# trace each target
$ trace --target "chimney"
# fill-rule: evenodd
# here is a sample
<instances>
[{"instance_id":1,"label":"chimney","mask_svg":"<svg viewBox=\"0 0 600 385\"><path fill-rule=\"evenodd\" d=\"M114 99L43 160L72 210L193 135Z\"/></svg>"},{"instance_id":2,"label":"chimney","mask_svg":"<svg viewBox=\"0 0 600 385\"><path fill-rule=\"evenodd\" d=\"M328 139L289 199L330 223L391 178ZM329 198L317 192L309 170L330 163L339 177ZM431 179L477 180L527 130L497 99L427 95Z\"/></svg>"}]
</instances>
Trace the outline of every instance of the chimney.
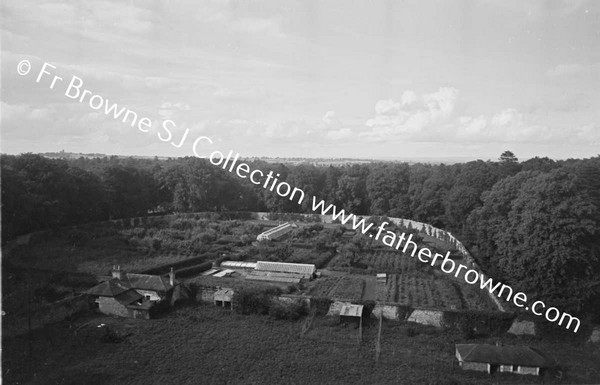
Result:
<instances>
[{"instance_id":1,"label":"chimney","mask_svg":"<svg viewBox=\"0 0 600 385\"><path fill-rule=\"evenodd\" d=\"M122 272L120 268L120 265L113 265L113 269L111 271L112 277L121 280L122 278Z\"/></svg>"},{"instance_id":2,"label":"chimney","mask_svg":"<svg viewBox=\"0 0 600 385\"><path fill-rule=\"evenodd\" d=\"M175 274L173 268L171 267L169 274L169 282L171 286L175 286Z\"/></svg>"}]
</instances>

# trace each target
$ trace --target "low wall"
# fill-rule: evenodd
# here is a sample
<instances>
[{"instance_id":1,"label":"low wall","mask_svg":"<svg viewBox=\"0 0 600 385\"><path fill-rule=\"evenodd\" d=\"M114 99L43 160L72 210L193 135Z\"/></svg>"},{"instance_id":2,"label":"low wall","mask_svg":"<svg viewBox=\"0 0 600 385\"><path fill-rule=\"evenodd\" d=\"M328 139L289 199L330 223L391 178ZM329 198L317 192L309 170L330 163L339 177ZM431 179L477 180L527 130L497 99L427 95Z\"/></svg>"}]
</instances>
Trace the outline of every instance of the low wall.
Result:
<instances>
[{"instance_id":1,"label":"low wall","mask_svg":"<svg viewBox=\"0 0 600 385\"><path fill-rule=\"evenodd\" d=\"M196 302L207 303L214 303L214 294L217 290L216 288L198 287L196 293L195 298Z\"/></svg>"}]
</instances>

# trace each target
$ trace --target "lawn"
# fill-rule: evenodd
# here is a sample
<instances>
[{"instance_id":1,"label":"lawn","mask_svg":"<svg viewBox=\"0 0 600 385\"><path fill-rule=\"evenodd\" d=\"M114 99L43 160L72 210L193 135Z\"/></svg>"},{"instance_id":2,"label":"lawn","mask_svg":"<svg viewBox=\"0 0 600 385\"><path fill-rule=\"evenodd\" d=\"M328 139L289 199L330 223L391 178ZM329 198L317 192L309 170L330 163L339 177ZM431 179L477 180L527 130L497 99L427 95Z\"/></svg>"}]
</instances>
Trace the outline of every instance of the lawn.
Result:
<instances>
[{"instance_id":1,"label":"lawn","mask_svg":"<svg viewBox=\"0 0 600 385\"><path fill-rule=\"evenodd\" d=\"M79 324L88 323L75 332L75 328L69 329L67 324L56 324L34 331L32 338L32 360L28 359L28 337L7 338L3 342L3 380L5 384L277 384L489 384L539 383L541 378L509 374L493 377L481 373L460 371L454 364L454 343L475 342L495 342L490 339L463 341L458 333L400 322L383 322L381 358L375 363L376 324L364 326L362 343L358 342L358 329L352 325L340 326L336 317L317 317L308 332L301 336L303 322L277 321L265 316L243 316L208 305L181 308L162 318L153 320L123 320L102 316L79 320ZM504 339L505 344L530 344L558 357L569 369L562 383L600 383L600 353L597 347L585 346L574 340L551 342ZM96 326L100 323L108 324L120 335L129 335L122 343L101 343L102 329ZM548 385L559 381L549 377L544 379Z\"/></svg>"}]
</instances>

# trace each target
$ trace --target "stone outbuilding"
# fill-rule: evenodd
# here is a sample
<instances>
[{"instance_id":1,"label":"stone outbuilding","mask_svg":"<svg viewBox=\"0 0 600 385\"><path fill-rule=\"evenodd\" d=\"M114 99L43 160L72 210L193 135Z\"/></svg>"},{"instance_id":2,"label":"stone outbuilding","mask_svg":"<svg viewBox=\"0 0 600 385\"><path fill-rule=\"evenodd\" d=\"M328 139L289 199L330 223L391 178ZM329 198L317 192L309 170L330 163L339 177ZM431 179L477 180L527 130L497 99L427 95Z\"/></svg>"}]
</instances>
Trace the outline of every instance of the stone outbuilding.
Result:
<instances>
[{"instance_id":1,"label":"stone outbuilding","mask_svg":"<svg viewBox=\"0 0 600 385\"><path fill-rule=\"evenodd\" d=\"M214 302L216 306L220 306L222 307L231 309L232 307L232 301L234 293L233 289L225 288L224 288L217 290L214 294Z\"/></svg>"},{"instance_id":2,"label":"stone outbuilding","mask_svg":"<svg viewBox=\"0 0 600 385\"><path fill-rule=\"evenodd\" d=\"M126 273L121 270L119 266L114 266L111 272L112 278L97 285L87 291L86 294L95 297L95 302L100 312L106 314L124 317L149 319L156 305L161 303L170 304L174 298L173 294L180 283L175 280L175 275L172 268L167 278L166 277L155 275Z\"/></svg>"},{"instance_id":3,"label":"stone outbuilding","mask_svg":"<svg viewBox=\"0 0 600 385\"><path fill-rule=\"evenodd\" d=\"M340 323L356 323L357 325L361 325L364 314L364 305L352 304L343 304L340 310Z\"/></svg>"},{"instance_id":4,"label":"stone outbuilding","mask_svg":"<svg viewBox=\"0 0 600 385\"><path fill-rule=\"evenodd\" d=\"M553 366L554 362L549 358L534 348L523 346L507 346L483 344L455 344L455 354L460 366L464 370L473 370L486 372L490 374L498 372L505 372L526 375L539 375L543 369Z\"/></svg>"}]
</instances>

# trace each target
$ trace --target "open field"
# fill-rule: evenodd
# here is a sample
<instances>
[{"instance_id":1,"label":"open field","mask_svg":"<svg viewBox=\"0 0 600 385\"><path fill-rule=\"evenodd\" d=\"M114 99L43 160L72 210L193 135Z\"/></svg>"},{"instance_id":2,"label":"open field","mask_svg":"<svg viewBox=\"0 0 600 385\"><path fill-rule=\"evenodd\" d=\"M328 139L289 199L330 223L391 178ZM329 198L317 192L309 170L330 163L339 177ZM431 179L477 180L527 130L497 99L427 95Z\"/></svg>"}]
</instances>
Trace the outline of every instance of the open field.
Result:
<instances>
[{"instance_id":1,"label":"open field","mask_svg":"<svg viewBox=\"0 0 600 385\"><path fill-rule=\"evenodd\" d=\"M165 317L149 321L137 320L122 320L101 316L76 321L80 323L90 322L76 332L65 324L53 324L32 333L32 361L28 359L28 337L5 338L3 349L3 379L5 384L228 384L317 384L470 384L512 384L540 383L540 378L507 374L491 376L475 372L464 372L454 366L454 343L465 343L457 332L437 330L409 323L383 322L382 351L379 362L375 362L376 323L364 328L363 341L360 345L357 340L358 330L353 326L340 326L336 317L317 317L306 335L299 335L304 321L275 321L266 316L240 315L208 305L181 308ZM550 377L544 377L544 383L600 383L600 349L569 338L562 341L519 340L508 338L502 341L507 344L528 344L550 353L568 368L562 382ZM106 323L120 335L129 335L122 343L104 343L99 340L103 333L98 323ZM493 343L495 339L468 340Z\"/></svg>"}]
</instances>

